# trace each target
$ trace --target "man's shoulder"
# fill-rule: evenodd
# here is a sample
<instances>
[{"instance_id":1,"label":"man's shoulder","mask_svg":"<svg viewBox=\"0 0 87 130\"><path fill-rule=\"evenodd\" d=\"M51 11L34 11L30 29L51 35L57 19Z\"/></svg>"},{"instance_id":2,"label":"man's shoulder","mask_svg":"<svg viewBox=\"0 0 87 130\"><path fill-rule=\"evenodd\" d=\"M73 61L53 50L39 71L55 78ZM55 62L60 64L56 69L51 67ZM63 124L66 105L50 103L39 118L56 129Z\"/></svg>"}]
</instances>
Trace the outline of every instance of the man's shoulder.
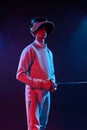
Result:
<instances>
[{"instance_id":1,"label":"man's shoulder","mask_svg":"<svg viewBox=\"0 0 87 130\"><path fill-rule=\"evenodd\" d=\"M32 49L33 47L33 43L28 44L25 48L24 46L24 49L21 51L26 52Z\"/></svg>"},{"instance_id":2,"label":"man's shoulder","mask_svg":"<svg viewBox=\"0 0 87 130\"><path fill-rule=\"evenodd\" d=\"M47 48L48 49L48 53L49 53L51 57L53 57L53 53L51 49Z\"/></svg>"},{"instance_id":3,"label":"man's shoulder","mask_svg":"<svg viewBox=\"0 0 87 130\"><path fill-rule=\"evenodd\" d=\"M49 53L52 53L52 50L47 47Z\"/></svg>"}]
</instances>

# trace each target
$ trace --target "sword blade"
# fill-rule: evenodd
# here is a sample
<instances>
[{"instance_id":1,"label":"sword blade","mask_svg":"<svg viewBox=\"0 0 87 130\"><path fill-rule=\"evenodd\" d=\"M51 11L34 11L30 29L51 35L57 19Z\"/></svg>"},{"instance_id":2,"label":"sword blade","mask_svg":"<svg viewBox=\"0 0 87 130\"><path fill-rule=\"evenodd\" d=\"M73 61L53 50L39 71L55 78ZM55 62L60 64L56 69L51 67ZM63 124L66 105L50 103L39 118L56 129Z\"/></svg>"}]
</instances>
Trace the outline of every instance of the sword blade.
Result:
<instances>
[{"instance_id":1,"label":"sword blade","mask_svg":"<svg viewBox=\"0 0 87 130\"><path fill-rule=\"evenodd\" d=\"M83 81L81 82L57 82L57 85L74 85L79 84L77 85L82 84L87 84L87 81Z\"/></svg>"}]
</instances>

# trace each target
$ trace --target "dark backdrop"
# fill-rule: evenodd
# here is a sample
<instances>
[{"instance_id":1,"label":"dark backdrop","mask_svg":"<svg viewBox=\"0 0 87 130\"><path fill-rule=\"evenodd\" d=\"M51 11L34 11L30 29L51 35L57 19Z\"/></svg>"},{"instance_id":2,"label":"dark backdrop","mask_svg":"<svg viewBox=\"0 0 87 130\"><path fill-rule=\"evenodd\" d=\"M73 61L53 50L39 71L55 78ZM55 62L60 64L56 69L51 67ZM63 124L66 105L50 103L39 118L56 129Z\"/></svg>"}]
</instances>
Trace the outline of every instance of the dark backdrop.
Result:
<instances>
[{"instance_id":1,"label":"dark backdrop","mask_svg":"<svg viewBox=\"0 0 87 130\"><path fill-rule=\"evenodd\" d=\"M49 48L51 49L54 55L54 59L55 71L57 82L87 81L87 4L84 0L79 2L75 1L52 1L49 0L45 1L26 1L20 2L16 1L12 1L5 2L0 4L0 83L0 130L27 130L26 112L25 107L24 91L25 85L16 80L16 73L20 55L23 48L29 44L35 39L29 34L29 22L32 17L40 16L44 16L55 23L55 31L47 40ZM55 93L51 93L51 107L48 125L46 130L87 130L87 101L86 103L87 95L87 84L79 84L77 85L58 85L58 89Z\"/></svg>"}]
</instances>

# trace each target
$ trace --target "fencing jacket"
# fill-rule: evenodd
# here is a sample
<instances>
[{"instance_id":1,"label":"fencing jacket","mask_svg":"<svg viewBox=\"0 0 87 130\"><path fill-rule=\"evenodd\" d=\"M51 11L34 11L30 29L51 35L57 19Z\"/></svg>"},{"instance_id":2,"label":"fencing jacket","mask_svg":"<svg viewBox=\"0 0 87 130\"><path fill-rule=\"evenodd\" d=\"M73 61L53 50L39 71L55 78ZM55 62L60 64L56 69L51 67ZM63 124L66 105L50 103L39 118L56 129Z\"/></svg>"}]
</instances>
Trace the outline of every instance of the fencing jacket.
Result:
<instances>
[{"instance_id":1,"label":"fencing jacket","mask_svg":"<svg viewBox=\"0 0 87 130\"><path fill-rule=\"evenodd\" d=\"M18 79L25 84L27 85L25 86L29 88L31 84L31 78L37 78L45 80L49 79L53 79L55 83L54 65L53 62L53 55L50 49L48 49L47 44L45 44L39 43L36 39L34 42L30 44L26 47L23 50L21 54L19 63L16 77L20 77ZM39 92L38 88L37 89Z\"/></svg>"}]
</instances>

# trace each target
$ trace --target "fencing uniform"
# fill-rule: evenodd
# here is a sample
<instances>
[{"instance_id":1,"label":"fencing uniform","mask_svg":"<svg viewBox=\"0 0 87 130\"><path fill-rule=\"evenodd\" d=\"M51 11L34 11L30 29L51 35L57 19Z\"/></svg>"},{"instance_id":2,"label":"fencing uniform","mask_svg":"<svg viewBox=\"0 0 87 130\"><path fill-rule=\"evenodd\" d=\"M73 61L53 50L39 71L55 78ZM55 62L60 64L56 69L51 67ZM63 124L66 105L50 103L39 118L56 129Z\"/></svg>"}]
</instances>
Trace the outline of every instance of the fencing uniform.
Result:
<instances>
[{"instance_id":1,"label":"fencing uniform","mask_svg":"<svg viewBox=\"0 0 87 130\"><path fill-rule=\"evenodd\" d=\"M53 57L52 52L48 49L47 44L43 44L35 40L35 41L23 49L20 59L17 72L17 79L24 83L26 85L25 90L25 94L26 108L27 118L28 130L44 130L46 127L48 120L49 113L50 109L50 91L46 90L41 88L40 84L38 85L39 84L34 85L32 81L32 78L37 79L35 80L41 79L43 80L52 79L54 83L55 81L54 66L53 61Z\"/></svg>"}]
</instances>

